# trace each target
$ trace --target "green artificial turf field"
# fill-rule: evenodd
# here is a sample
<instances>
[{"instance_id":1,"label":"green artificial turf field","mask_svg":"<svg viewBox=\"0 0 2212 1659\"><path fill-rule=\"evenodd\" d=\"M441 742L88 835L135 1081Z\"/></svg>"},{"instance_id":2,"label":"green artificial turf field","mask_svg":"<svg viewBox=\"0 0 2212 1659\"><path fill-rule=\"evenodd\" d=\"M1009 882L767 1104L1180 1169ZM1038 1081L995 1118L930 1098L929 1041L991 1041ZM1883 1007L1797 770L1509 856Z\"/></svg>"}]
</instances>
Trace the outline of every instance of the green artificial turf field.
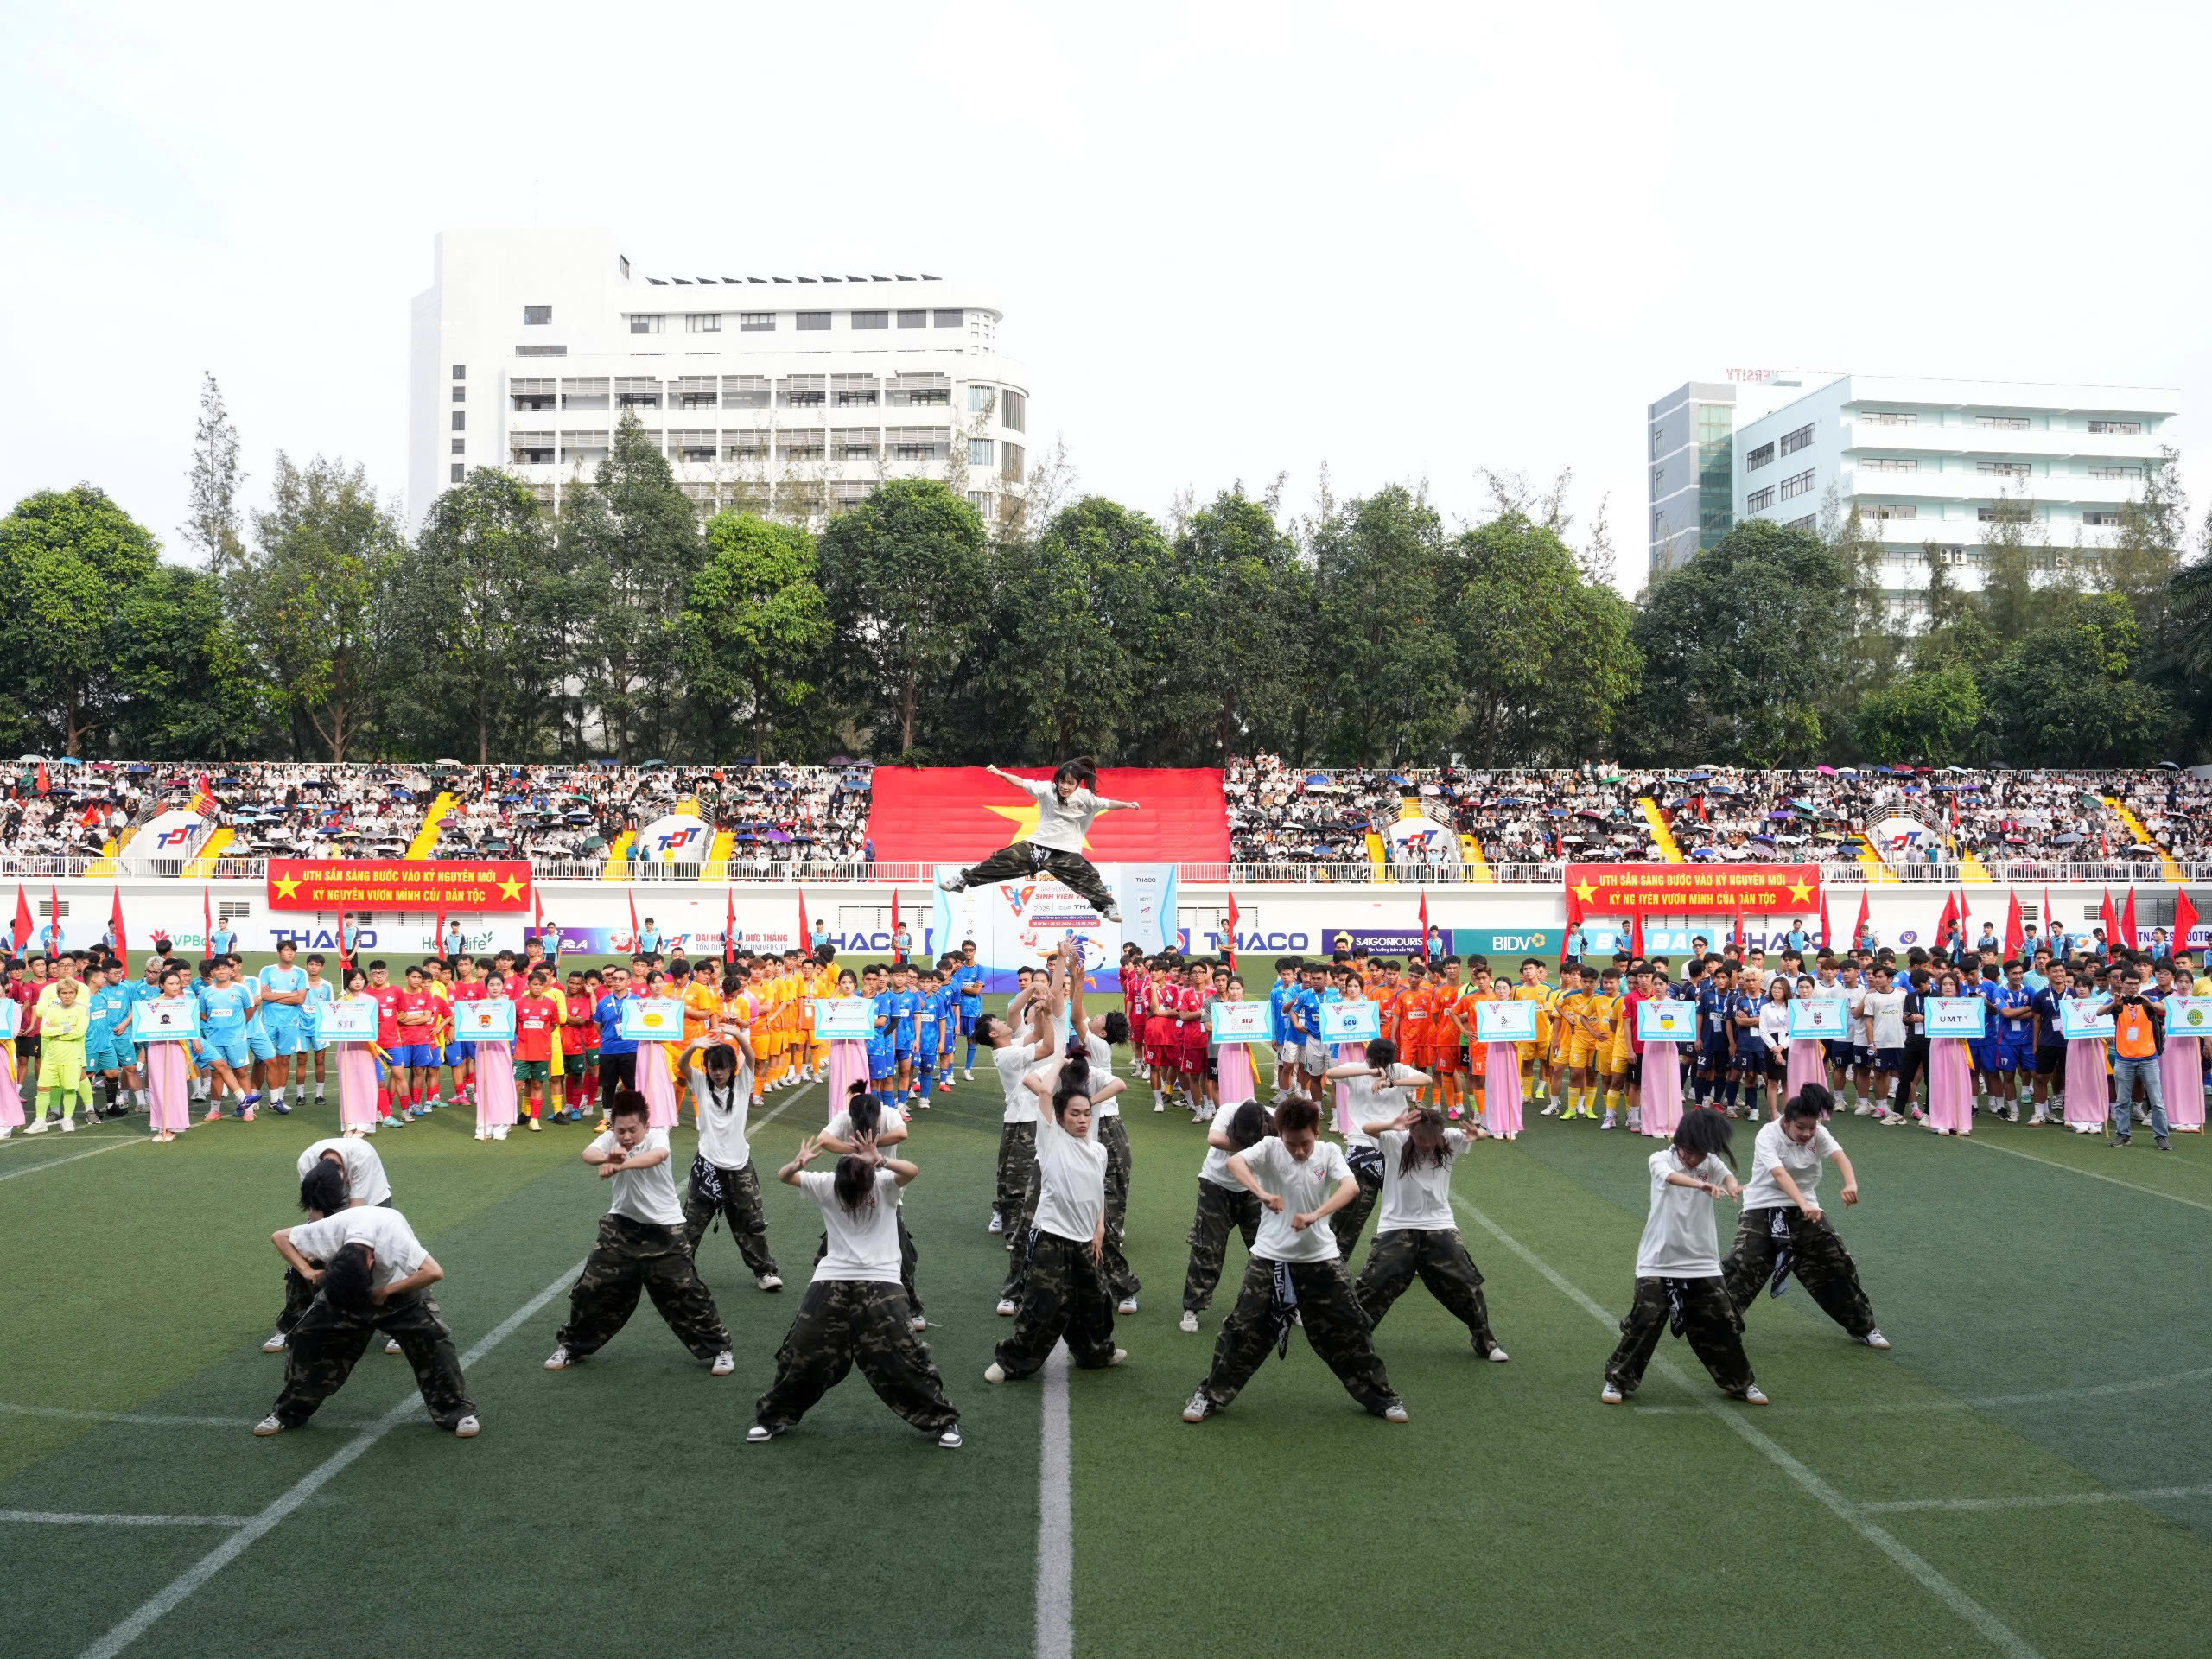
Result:
<instances>
[{"instance_id":1,"label":"green artificial turf field","mask_svg":"<svg viewBox=\"0 0 2212 1659\"><path fill-rule=\"evenodd\" d=\"M1122 1370L987 1386L1002 1249L985 1230L1001 1109L988 1073L937 1100L906 1148L924 1173L907 1194L935 1354L967 1440L948 1453L896 1421L854 1375L793 1433L764 1447L741 1443L813 1255L817 1214L772 1173L825 1111L820 1086L771 1095L754 1144L786 1293L758 1293L724 1232L704 1241L701 1266L736 1338L737 1375L711 1379L645 1306L601 1356L558 1376L540 1370L605 1194L576 1158L588 1125L479 1145L460 1109L376 1137L400 1205L449 1274L439 1289L485 1429L464 1444L427 1426L404 1362L374 1351L309 1427L264 1441L247 1432L274 1399L283 1360L257 1352L282 1297L269 1231L292 1221L296 1154L336 1123L333 1103L147 1145L143 1118L0 1146L0 1650L16 1659L87 1654L512 1654L570 1649L931 1655L1732 1652L1780 1647L1841 1653L2163 1655L2203 1651L2212 1621L2212 1147L2183 1135L2171 1154L1980 1121L1968 1143L1840 1121L1866 1201L1839 1217L1894 1351L1853 1345L1796 1290L1751 1313L1747 1346L1770 1408L1722 1402L1685 1345L1669 1341L1630 1408L1596 1400L1644 1215L1646 1140L1540 1119L1517 1144L1481 1143L1459 1162L1454 1191L1510 1364L1487 1365L1418 1286L1389 1313L1377 1344L1413 1415L1402 1428L1365 1416L1297 1338L1225 1414L1198 1427L1179 1421L1245 1259L1238 1243L1200 1338L1175 1331L1201 1130L1135 1085L1124 1099L1136 1160L1128 1252L1147 1285ZM1073 1522L1039 1547L1039 1509Z\"/></svg>"}]
</instances>

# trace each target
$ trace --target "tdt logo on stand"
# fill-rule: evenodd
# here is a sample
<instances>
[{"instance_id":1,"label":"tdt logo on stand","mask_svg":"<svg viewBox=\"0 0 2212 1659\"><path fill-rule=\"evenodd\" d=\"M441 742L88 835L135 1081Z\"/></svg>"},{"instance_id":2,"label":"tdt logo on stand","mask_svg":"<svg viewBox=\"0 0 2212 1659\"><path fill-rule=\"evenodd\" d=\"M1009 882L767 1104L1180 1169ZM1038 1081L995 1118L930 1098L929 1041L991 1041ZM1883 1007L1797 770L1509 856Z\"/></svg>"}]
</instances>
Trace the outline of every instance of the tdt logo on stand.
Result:
<instances>
[{"instance_id":1,"label":"tdt logo on stand","mask_svg":"<svg viewBox=\"0 0 2212 1659\"><path fill-rule=\"evenodd\" d=\"M709 845L709 830L702 821L693 816L671 814L648 825L639 833L638 841L647 861L664 863L696 863L703 861Z\"/></svg>"}]
</instances>

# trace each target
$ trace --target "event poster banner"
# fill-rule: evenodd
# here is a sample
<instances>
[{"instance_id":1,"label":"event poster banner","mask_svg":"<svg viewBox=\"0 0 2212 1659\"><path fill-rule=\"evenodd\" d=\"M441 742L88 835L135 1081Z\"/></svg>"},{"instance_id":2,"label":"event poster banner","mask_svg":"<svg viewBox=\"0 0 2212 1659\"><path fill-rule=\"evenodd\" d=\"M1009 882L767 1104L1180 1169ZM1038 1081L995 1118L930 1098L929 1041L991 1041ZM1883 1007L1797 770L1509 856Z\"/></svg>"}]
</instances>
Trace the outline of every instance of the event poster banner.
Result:
<instances>
[{"instance_id":1,"label":"event poster banner","mask_svg":"<svg viewBox=\"0 0 2212 1659\"><path fill-rule=\"evenodd\" d=\"M1616 916L1637 912L1731 914L1738 910L1758 915L1802 914L1817 911L1821 892L1817 865L1694 863L1684 864L1568 864L1566 879L1571 905L1592 916Z\"/></svg>"},{"instance_id":2,"label":"event poster banner","mask_svg":"<svg viewBox=\"0 0 2212 1659\"><path fill-rule=\"evenodd\" d=\"M874 1001L865 998L817 999L811 1002L812 1035L817 1043L841 1040L865 1041L874 1033Z\"/></svg>"},{"instance_id":3,"label":"event poster banner","mask_svg":"<svg viewBox=\"0 0 2212 1659\"><path fill-rule=\"evenodd\" d=\"M1230 1002L1218 1000L1209 1005L1210 1033L1214 1041L1230 1043L1267 1042L1271 1040L1271 1006L1267 1002Z\"/></svg>"},{"instance_id":4,"label":"event poster banner","mask_svg":"<svg viewBox=\"0 0 2212 1659\"><path fill-rule=\"evenodd\" d=\"M348 860L306 860L272 858L267 861L266 904L270 910L316 912L371 909L380 911L526 912L531 908L531 868L528 861Z\"/></svg>"},{"instance_id":5,"label":"event poster banner","mask_svg":"<svg viewBox=\"0 0 2212 1659\"><path fill-rule=\"evenodd\" d=\"M2212 1038L2212 997L2172 995L2164 999L2167 1038Z\"/></svg>"},{"instance_id":6,"label":"event poster banner","mask_svg":"<svg viewBox=\"0 0 2212 1659\"><path fill-rule=\"evenodd\" d=\"M1980 996L1938 997L1927 998L1924 1003L1925 1017L1924 1034L1930 1039L1944 1038L1980 1039L1984 1036L1988 1004Z\"/></svg>"},{"instance_id":7,"label":"event poster banner","mask_svg":"<svg viewBox=\"0 0 2212 1659\"><path fill-rule=\"evenodd\" d=\"M134 1004L131 1037L137 1042L197 1039L199 1033L199 1007L195 999L188 997L151 999Z\"/></svg>"},{"instance_id":8,"label":"event poster banner","mask_svg":"<svg viewBox=\"0 0 2212 1659\"><path fill-rule=\"evenodd\" d=\"M1106 920L1084 899L1050 876L1026 876L1017 880L950 893L938 887L925 951L956 951L968 938L976 941L976 961L986 969L985 992L1000 995L1014 989L1019 969L1042 966L1065 938L1074 938L1081 949L1088 990L1117 989L1116 974L1123 943L1135 943L1149 957L1169 948L1166 931L1177 912L1177 876L1173 865L1105 865L1099 871L1123 915L1121 923ZM933 875L943 878L961 868L950 864L934 867Z\"/></svg>"},{"instance_id":9,"label":"event poster banner","mask_svg":"<svg viewBox=\"0 0 2212 1659\"><path fill-rule=\"evenodd\" d=\"M641 1041L677 1042L683 1039L684 1004L680 998L631 998L624 1000L619 1006L618 1038Z\"/></svg>"},{"instance_id":10,"label":"event poster banner","mask_svg":"<svg viewBox=\"0 0 2212 1659\"><path fill-rule=\"evenodd\" d=\"M2069 997L2060 1000L2061 1036L2069 1040L2094 1038L2109 1039L2117 1037L2117 1021L2111 998L2100 996L2093 999Z\"/></svg>"},{"instance_id":11,"label":"event poster banner","mask_svg":"<svg viewBox=\"0 0 2212 1659\"><path fill-rule=\"evenodd\" d=\"M1698 1011L1696 1003L1683 1001L1656 1000L1641 1002L1637 1009L1637 1038L1643 1042L1694 1042L1698 1033Z\"/></svg>"},{"instance_id":12,"label":"event poster banner","mask_svg":"<svg viewBox=\"0 0 2212 1659\"><path fill-rule=\"evenodd\" d=\"M1845 1033L1847 1006L1840 999L1818 996L1797 998L1790 1002L1789 1037L1794 1040L1841 1040Z\"/></svg>"},{"instance_id":13,"label":"event poster banner","mask_svg":"<svg viewBox=\"0 0 2212 1659\"><path fill-rule=\"evenodd\" d=\"M1332 1044L1372 1041L1381 1037L1380 1005L1373 1001L1364 1000L1355 1001L1325 1002L1320 1006L1319 1036L1322 1042Z\"/></svg>"},{"instance_id":14,"label":"event poster banner","mask_svg":"<svg viewBox=\"0 0 2212 1659\"><path fill-rule=\"evenodd\" d=\"M361 1041L372 1043L377 1036L379 1009L375 1001L365 995L346 997L331 1002L311 1005L311 1020L316 1039L321 1042Z\"/></svg>"},{"instance_id":15,"label":"event poster banner","mask_svg":"<svg viewBox=\"0 0 2212 1659\"><path fill-rule=\"evenodd\" d=\"M1535 1042L1537 1037L1537 1004L1530 1000L1514 999L1506 1001L1491 1000L1475 1001L1476 1039L1480 1043Z\"/></svg>"},{"instance_id":16,"label":"event poster banner","mask_svg":"<svg viewBox=\"0 0 2212 1659\"><path fill-rule=\"evenodd\" d=\"M453 1006L454 1041L479 1041L492 1042L513 1041L516 1031L516 1004L506 996L495 996L455 1001Z\"/></svg>"}]
</instances>

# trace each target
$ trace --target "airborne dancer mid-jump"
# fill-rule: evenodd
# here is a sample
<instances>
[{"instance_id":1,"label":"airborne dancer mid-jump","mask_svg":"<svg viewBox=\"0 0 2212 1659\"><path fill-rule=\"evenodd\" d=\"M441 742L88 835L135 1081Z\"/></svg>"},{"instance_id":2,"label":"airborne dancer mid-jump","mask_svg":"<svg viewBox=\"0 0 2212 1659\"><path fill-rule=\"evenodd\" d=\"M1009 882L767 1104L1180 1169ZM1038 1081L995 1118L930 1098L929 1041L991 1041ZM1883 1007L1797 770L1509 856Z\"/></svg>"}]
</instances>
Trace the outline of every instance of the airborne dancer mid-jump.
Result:
<instances>
[{"instance_id":1,"label":"airborne dancer mid-jump","mask_svg":"<svg viewBox=\"0 0 2212 1659\"><path fill-rule=\"evenodd\" d=\"M1087 831L1097 815L1111 810L1137 810L1139 803L1105 798L1096 793L1097 769L1094 760L1083 756L1060 764L1050 782L1034 781L1013 775L992 765L988 771L1021 789L1039 801L1039 824L1030 838L1000 849L978 864L938 880L946 892L959 892L969 887L995 885L1041 874L1049 874L1080 895L1106 920L1122 920L1113 897L1093 865L1082 854Z\"/></svg>"}]
</instances>

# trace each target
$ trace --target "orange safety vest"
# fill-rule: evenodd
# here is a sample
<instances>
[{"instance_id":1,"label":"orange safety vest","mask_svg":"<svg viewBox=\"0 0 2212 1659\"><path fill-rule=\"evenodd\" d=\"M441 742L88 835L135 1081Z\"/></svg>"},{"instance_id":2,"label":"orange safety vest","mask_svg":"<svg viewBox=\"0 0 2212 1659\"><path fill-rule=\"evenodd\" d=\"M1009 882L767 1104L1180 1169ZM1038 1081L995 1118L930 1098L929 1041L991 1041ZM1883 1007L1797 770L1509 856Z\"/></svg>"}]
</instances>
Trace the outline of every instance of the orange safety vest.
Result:
<instances>
[{"instance_id":1,"label":"orange safety vest","mask_svg":"<svg viewBox=\"0 0 2212 1659\"><path fill-rule=\"evenodd\" d=\"M2120 1004L2116 1009L2117 1032L2115 1047L2120 1057L2133 1059L2148 1058L2158 1052L2158 1043L2152 1021L2147 1007L2139 1001Z\"/></svg>"}]
</instances>

